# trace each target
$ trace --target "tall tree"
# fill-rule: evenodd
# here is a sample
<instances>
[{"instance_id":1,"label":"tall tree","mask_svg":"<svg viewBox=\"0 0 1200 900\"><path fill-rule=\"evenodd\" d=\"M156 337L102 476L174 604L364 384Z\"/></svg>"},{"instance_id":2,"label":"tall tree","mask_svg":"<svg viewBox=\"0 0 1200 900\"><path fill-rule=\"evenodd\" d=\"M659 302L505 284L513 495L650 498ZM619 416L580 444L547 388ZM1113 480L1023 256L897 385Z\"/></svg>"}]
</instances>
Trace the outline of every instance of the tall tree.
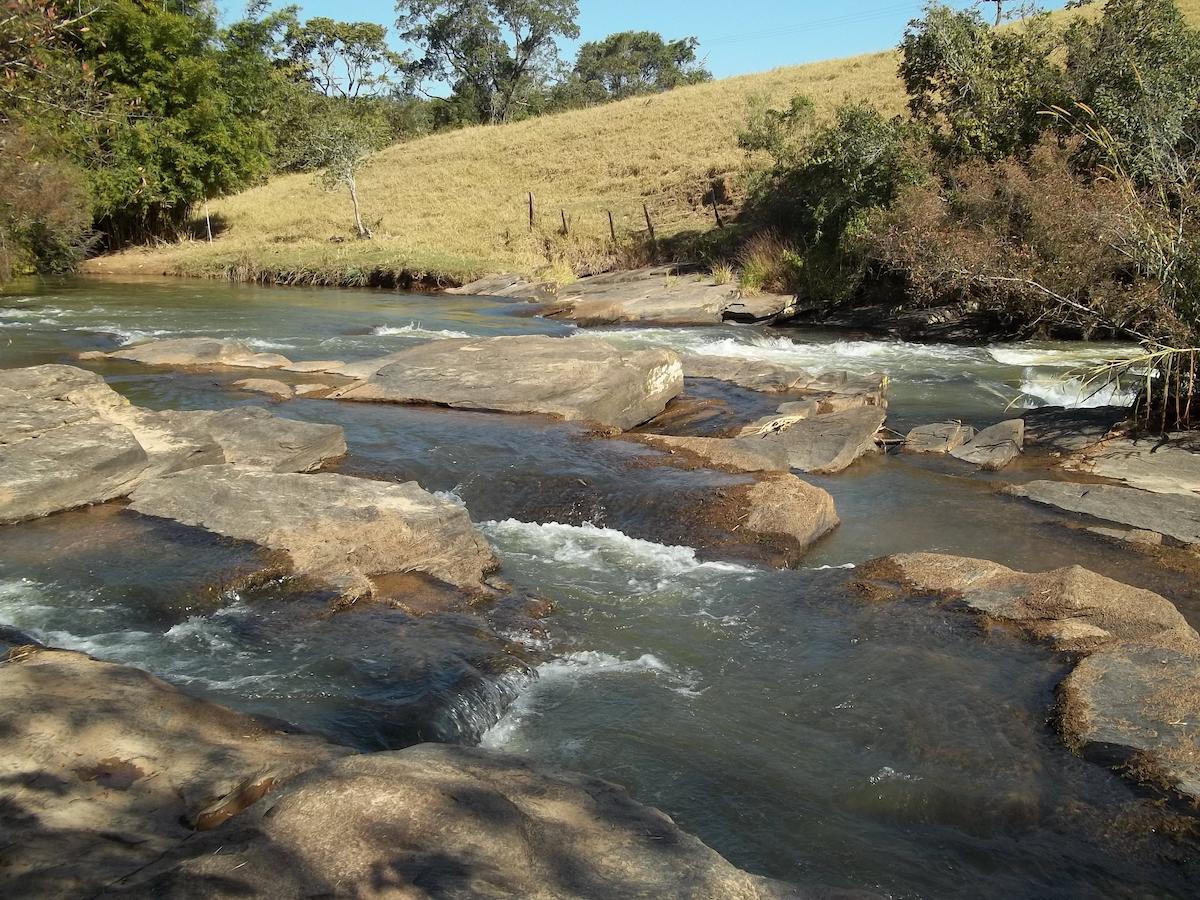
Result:
<instances>
[{"instance_id":1,"label":"tall tree","mask_svg":"<svg viewBox=\"0 0 1200 900\"><path fill-rule=\"evenodd\" d=\"M647 31L627 31L613 34L601 41L586 43L580 48L573 74L581 81L587 96L610 100L663 91L683 85L711 80L712 76L697 60L698 39L691 37L666 42L660 34Z\"/></svg>"},{"instance_id":2,"label":"tall tree","mask_svg":"<svg viewBox=\"0 0 1200 900\"><path fill-rule=\"evenodd\" d=\"M315 17L302 24L294 21L288 29L285 40L289 57L301 76L325 96L355 99L365 94L376 94L387 90L408 67L404 56L391 50L387 42L387 27L369 22L342 22L324 17Z\"/></svg>"},{"instance_id":3,"label":"tall tree","mask_svg":"<svg viewBox=\"0 0 1200 900\"><path fill-rule=\"evenodd\" d=\"M456 95L470 98L481 121L496 124L510 120L522 94L558 63L557 37L577 38L578 0L399 0L397 7L400 36L421 49L420 71L426 76L452 85Z\"/></svg>"}]
</instances>

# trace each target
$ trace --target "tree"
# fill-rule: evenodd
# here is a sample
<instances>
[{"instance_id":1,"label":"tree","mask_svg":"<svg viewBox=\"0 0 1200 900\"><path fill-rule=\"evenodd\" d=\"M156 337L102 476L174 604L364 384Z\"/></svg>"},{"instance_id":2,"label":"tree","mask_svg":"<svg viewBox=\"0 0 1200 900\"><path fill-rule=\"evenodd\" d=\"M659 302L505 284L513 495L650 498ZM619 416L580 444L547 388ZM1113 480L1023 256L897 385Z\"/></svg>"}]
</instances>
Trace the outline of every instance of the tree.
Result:
<instances>
[{"instance_id":1,"label":"tree","mask_svg":"<svg viewBox=\"0 0 1200 900\"><path fill-rule=\"evenodd\" d=\"M558 63L556 37L574 38L579 36L577 0L399 0L397 10L401 38L420 47L424 55L418 64L418 72L453 86L455 94L470 98L480 121L496 124L510 120L523 92L535 84Z\"/></svg>"},{"instance_id":2,"label":"tree","mask_svg":"<svg viewBox=\"0 0 1200 900\"><path fill-rule=\"evenodd\" d=\"M956 11L937 2L927 6L925 18L910 23L901 45L902 57L900 74L906 88L913 117L931 130L938 149L959 160L976 156L991 160L1031 148L1047 126L1041 111L1063 101L1061 73L1051 55L1058 45L1056 34L1047 15L1034 16L1018 29L993 30L982 20L977 9Z\"/></svg>"},{"instance_id":3,"label":"tree","mask_svg":"<svg viewBox=\"0 0 1200 900\"><path fill-rule=\"evenodd\" d=\"M0 11L0 124L25 114L31 116L94 113L100 105L94 86L93 73L75 59L72 46L97 11L96 5L81 3L71 14L64 14L52 5L38 0L6 0Z\"/></svg>"},{"instance_id":4,"label":"tree","mask_svg":"<svg viewBox=\"0 0 1200 900\"><path fill-rule=\"evenodd\" d=\"M387 43L387 27L369 22L341 22L325 17L315 17L302 24L292 21L285 38L289 57L299 74L325 96L355 99L364 94L378 94L391 86L395 77L407 70L408 62L404 56L391 50Z\"/></svg>"},{"instance_id":5,"label":"tree","mask_svg":"<svg viewBox=\"0 0 1200 900\"><path fill-rule=\"evenodd\" d=\"M697 62L696 53L698 41L693 37L667 42L658 33L646 31L628 31L610 35L602 41L586 43L580 48L573 74L582 82L586 96L609 100L664 91L678 86L711 80L712 75Z\"/></svg>"}]
</instances>

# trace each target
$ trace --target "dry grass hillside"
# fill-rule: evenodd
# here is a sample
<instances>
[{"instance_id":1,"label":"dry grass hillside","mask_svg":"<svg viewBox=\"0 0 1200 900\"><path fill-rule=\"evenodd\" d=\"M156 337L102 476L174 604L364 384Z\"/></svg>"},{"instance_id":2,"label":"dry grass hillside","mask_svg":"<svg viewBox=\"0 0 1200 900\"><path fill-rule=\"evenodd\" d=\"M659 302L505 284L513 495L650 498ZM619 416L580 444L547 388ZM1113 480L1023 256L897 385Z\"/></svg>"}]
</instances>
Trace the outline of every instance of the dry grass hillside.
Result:
<instances>
[{"instance_id":1,"label":"dry grass hillside","mask_svg":"<svg viewBox=\"0 0 1200 900\"><path fill-rule=\"evenodd\" d=\"M579 239L608 237L608 210L623 235L644 230L643 203L648 207L660 236L713 225L712 211L703 200L712 181L727 176L735 188L749 163L735 141L753 97L780 105L796 94L807 94L826 112L846 98L867 99L888 115L904 111L904 94L896 73L898 54L890 51L726 79L643 98L501 126L483 126L430 136L385 149L372 160L359 180L364 216L376 234L374 241L354 241L349 199L344 191L327 192L308 175L288 176L210 205L212 213L225 227L213 243L190 242L128 252L92 261L94 271L160 273L319 283L366 283L402 273L459 279L502 268L533 272L547 264L543 245L528 232L527 192L535 193L539 228L549 233L560 227L563 211ZM1200 0L1181 0L1190 19L1200 22Z\"/></svg>"}]
</instances>

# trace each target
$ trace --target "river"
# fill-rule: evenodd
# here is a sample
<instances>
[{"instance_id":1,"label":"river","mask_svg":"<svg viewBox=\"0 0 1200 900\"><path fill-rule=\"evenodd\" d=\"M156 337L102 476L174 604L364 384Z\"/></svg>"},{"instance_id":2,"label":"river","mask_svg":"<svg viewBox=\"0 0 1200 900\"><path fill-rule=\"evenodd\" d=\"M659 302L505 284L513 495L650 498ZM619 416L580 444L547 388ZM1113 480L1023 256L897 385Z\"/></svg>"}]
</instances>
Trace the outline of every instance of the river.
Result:
<instances>
[{"instance_id":1,"label":"river","mask_svg":"<svg viewBox=\"0 0 1200 900\"><path fill-rule=\"evenodd\" d=\"M850 588L855 565L887 553L922 550L986 557L1028 571L1074 563L1160 591L1200 625L1200 584L1077 529L1059 515L992 492L994 479L949 461L890 455L867 459L842 475L810 479L832 493L844 524L790 572L691 549L678 504L734 477L645 465L649 449L541 418L309 400L276 404L230 388L231 374L170 374L109 362L94 365L118 391L146 407L194 410L263 404L279 415L344 425L351 454L336 467L343 473L418 483L465 504L503 560L505 577L521 590L558 603L540 639L489 629L467 615L413 616L370 606L329 617L324 599L281 581L218 590L257 559L249 547L105 506L0 529L0 623L27 630L48 643L135 665L235 708L276 716L356 747L379 750L429 739L475 742L620 782L741 867L806 885L861 889L892 897L1194 897L1200 866L1195 839L1168 835L1169 815L1136 786L1069 753L1047 723L1067 661L1000 628L985 632L971 616L927 603L869 604ZM72 360L77 353L159 336L232 336L297 359L365 358L445 337L540 333L572 338L575 328L528 315L526 306L485 299L333 290L275 289L150 279L19 285L0 296L0 368ZM1121 389L1085 390L1071 374L1119 348L1077 344L927 345L790 329L728 326L704 329L592 329L616 342L801 362L814 371L887 372L891 378L889 425L898 431L950 417L983 426L1047 402L1084 406L1129 399ZM747 407L764 402L749 392L702 382L688 390Z\"/></svg>"}]
</instances>

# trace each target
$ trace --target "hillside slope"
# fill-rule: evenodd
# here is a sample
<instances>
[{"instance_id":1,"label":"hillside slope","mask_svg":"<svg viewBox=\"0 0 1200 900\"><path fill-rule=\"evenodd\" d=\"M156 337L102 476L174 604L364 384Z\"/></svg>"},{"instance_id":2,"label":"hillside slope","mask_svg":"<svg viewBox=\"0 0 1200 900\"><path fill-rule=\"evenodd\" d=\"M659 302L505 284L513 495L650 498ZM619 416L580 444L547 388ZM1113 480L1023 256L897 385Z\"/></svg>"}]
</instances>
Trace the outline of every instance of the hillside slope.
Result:
<instances>
[{"instance_id":1,"label":"hillside slope","mask_svg":"<svg viewBox=\"0 0 1200 900\"><path fill-rule=\"evenodd\" d=\"M359 179L364 216L377 235L373 241L354 241L349 199L344 191L326 192L308 175L287 176L209 206L222 229L214 243L191 242L128 252L91 261L91 272L159 273L334 284L367 283L407 273L455 279L508 268L532 273L547 262L537 240L529 234L527 195L535 194L539 228L551 233L567 215L574 235L607 237L609 210L621 234L644 230L643 203L649 208L659 235L712 227L712 211L703 202L712 179L743 173L748 160L735 141L753 97L778 105L799 93L811 95L820 111L828 111L844 99L867 99L888 116L903 112L905 98L897 74L898 53L890 51L731 78L642 98L500 126L482 126L434 135L385 149L373 159ZM1200 0L1180 0L1191 21L1200 23Z\"/></svg>"}]
</instances>

